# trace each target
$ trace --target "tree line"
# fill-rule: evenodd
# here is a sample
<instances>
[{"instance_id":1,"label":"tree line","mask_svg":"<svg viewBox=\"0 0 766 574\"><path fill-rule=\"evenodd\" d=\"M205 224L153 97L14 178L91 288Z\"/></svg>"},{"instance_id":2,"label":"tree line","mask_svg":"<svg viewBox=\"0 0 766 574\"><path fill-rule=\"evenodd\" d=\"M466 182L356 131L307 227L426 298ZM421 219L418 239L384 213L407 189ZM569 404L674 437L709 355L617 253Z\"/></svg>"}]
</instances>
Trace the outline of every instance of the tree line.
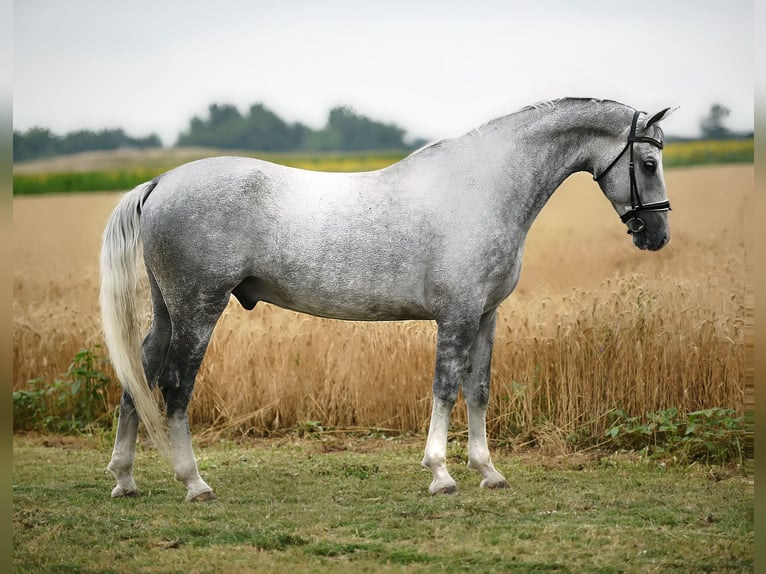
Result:
<instances>
[{"instance_id":1,"label":"tree line","mask_svg":"<svg viewBox=\"0 0 766 574\"><path fill-rule=\"evenodd\" d=\"M267 152L299 152L407 150L422 146L427 141L420 139L410 142L405 141L405 130L395 124L377 121L359 113L347 106L338 106L329 111L327 122L323 128L315 130L299 122L289 124L261 103L253 104L244 115L234 105L214 103L209 105L206 117L193 116L187 129L181 132L174 145L178 147L191 147L195 146ZM13 130L13 160L20 161L48 156L96 150L108 150L122 147L143 148L162 146L162 140L155 134L140 138L131 138L121 129L109 129L98 131L81 130L59 136L44 128L35 127L23 132Z\"/></svg>"},{"instance_id":2,"label":"tree line","mask_svg":"<svg viewBox=\"0 0 766 574\"><path fill-rule=\"evenodd\" d=\"M299 122L289 124L260 102L251 106L244 115L235 106L228 104L210 104L206 118L192 117L188 129L180 133L176 146L195 146L275 152L373 151L410 149L424 144L425 139L409 143L405 141L405 130L394 124L377 121L359 113L347 106L338 106L329 111L327 122L323 128L315 130Z\"/></svg>"},{"instance_id":3,"label":"tree line","mask_svg":"<svg viewBox=\"0 0 766 574\"><path fill-rule=\"evenodd\" d=\"M275 152L381 151L414 149L426 143L422 138L407 143L404 129L395 124L376 121L347 106L339 106L330 110L325 126L316 130L299 122L288 123L262 103L253 104L243 115L235 105L214 103L209 105L206 117L193 116L186 129L180 133L174 145L178 147L200 146L221 149ZM156 134L136 138L129 136L121 129L106 129L98 131L81 130L58 136L46 128L35 127L23 132L13 130L13 161L20 161L49 156L96 150L108 150L126 147L139 148L162 147L163 143ZM715 102L699 123L702 139L725 139L752 137L752 133L740 134L730 130L724 125L731 110ZM692 139L669 136L668 141Z\"/></svg>"},{"instance_id":4,"label":"tree line","mask_svg":"<svg viewBox=\"0 0 766 574\"><path fill-rule=\"evenodd\" d=\"M101 150L111 150L125 147L140 148L161 147L162 143L159 137L155 134L144 137L135 138L128 135L121 129L105 129L96 131L86 130L79 130L68 133L63 136L56 135L46 128L34 127L23 132L13 130L13 161L29 160L44 157L90 151Z\"/></svg>"}]
</instances>

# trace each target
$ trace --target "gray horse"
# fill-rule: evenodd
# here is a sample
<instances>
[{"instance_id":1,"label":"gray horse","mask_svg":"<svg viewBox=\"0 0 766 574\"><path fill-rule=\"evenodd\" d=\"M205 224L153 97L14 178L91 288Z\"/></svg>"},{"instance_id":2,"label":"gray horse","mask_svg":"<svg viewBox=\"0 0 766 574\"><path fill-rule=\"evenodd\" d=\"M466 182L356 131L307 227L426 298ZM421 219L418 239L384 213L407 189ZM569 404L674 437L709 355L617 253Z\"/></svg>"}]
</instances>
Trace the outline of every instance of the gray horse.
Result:
<instances>
[{"instance_id":1,"label":"gray horse","mask_svg":"<svg viewBox=\"0 0 766 574\"><path fill-rule=\"evenodd\" d=\"M366 173L324 173L290 168L250 158L218 157L187 163L135 188L123 197L106 225L101 256L101 309L106 342L123 390L117 434L109 469L118 479L112 497L138 495L133 473L139 416L158 449L171 459L177 479L187 487L187 500L215 499L212 488L201 478L191 444L187 411L198 370L215 325L232 294L249 311L260 301L319 316L347 320L434 320L438 327L432 413L422 465L433 473L430 493L453 493L457 488L445 465L449 417L461 386L469 410L468 466L482 474L481 487L507 488L506 480L493 466L487 444L485 419L490 387L490 367L497 308L518 284L525 238L536 216L554 191L572 172L591 172L640 249L657 250L669 242L668 209L661 162L662 132L657 123L669 114L669 108L650 115L612 101L567 98L535 105L492 121L462 136L426 146L387 168ZM135 304L137 259L141 244L153 305L153 323L142 344ZM150 391L156 384L164 395L167 422Z\"/></svg>"}]
</instances>

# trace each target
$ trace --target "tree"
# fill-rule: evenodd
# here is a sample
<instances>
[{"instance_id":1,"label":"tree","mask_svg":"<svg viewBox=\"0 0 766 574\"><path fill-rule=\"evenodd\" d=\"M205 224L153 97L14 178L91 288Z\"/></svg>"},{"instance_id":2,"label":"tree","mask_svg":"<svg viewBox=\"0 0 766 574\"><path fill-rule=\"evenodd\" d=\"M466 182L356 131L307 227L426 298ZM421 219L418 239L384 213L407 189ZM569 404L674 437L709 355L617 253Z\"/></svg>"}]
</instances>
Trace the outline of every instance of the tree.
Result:
<instances>
[{"instance_id":1,"label":"tree","mask_svg":"<svg viewBox=\"0 0 766 574\"><path fill-rule=\"evenodd\" d=\"M341 106L330 109L326 126L320 130L316 131L300 123L289 124L261 103L255 103L244 116L232 104L210 104L207 118L192 117L188 130L179 135L177 146L204 146L231 149L254 150L268 152L297 151L344 151L408 149L402 138L406 131L393 124L387 124L373 120L356 112L351 107Z\"/></svg>"},{"instance_id":2,"label":"tree","mask_svg":"<svg viewBox=\"0 0 766 574\"><path fill-rule=\"evenodd\" d=\"M96 150L108 150L120 148L139 148L162 147L162 142L156 134L151 134L142 138L134 138L127 135L122 128L100 130L96 132L89 130L79 130L70 132L63 136L58 136L46 128L35 127L23 132L13 130L13 161L21 161L34 159L42 157Z\"/></svg>"},{"instance_id":3,"label":"tree","mask_svg":"<svg viewBox=\"0 0 766 574\"><path fill-rule=\"evenodd\" d=\"M335 149L343 151L401 149L408 147L403 141L404 130L393 124L386 124L373 120L356 112L352 108L345 106L338 106L329 111L327 126L321 132L320 144L325 149Z\"/></svg>"},{"instance_id":4,"label":"tree","mask_svg":"<svg viewBox=\"0 0 766 574\"><path fill-rule=\"evenodd\" d=\"M295 130L273 112L260 103L250 106L249 113L240 129L242 149L252 149L264 151L284 151L297 148L300 144L295 139Z\"/></svg>"},{"instance_id":5,"label":"tree","mask_svg":"<svg viewBox=\"0 0 766 574\"><path fill-rule=\"evenodd\" d=\"M723 123L730 114L730 109L719 103L713 103L707 116L703 117L700 123L700 128L704 139L725 139L731 137L732 133Z\"/></svg>"},{"instance_id":6,"label":"tree","mask_svg":"<svg viewBox=\"0 0 766 574\"><path fill-rule=\"evenodd\" d=\"M60 143L60 138L54 135L49 129L40 127L34 127L24 132L14 130L13 135L13 161L20 161L32 159L40 157L56 155L58 147Z\"/></svg>"},{"instance_id":7,"label":"tree","mask_svg":"<svg viewBox=\"0 0 766 574\"><path fill-rule=\"evenodd\" d=\"M195 116L191 119L188 131L181 133L177 141L177 146L205 146L226 149L243 149L265 151L284 151L299 148L301 131L287 124L273 112L260 103L253 104L246 115L242 115L234 105L213 103L208 107L208 118L204 119Z\"/></svg>"}]
</instances>

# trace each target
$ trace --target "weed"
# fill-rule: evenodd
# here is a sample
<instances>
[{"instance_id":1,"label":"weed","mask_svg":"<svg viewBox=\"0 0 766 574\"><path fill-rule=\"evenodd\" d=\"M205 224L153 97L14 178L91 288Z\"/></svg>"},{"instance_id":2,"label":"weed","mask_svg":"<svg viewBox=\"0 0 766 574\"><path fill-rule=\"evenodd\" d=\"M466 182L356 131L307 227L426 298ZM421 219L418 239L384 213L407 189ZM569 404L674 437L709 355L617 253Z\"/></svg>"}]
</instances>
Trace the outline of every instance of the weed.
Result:
<instances>
[{"instance_id":1,"label":"weed","mask_svg":"<svg viewBox=\"0 0 766 574\"><path fill-rule=\"evenodd\" d=\"M55 380L49 385L42 377L28 381L26 388L13 392L14 418L14 430L35 430L43 432L76 433L98 425L111 425L113 421L105 416L111 412L106 393L111 380L101 369L105 360L95 352L101 347L95 344L94 350L83 348L75 356L62 380Z\"/></svg>"},{"instance_id":2,"label":"weed","mask_svg":"<svg viewBox=\"0 0 766 574\"><path fill-rule=\"evenodd\" d=\"M305 420L307 421L302 421L297 424L295 429L297 434L300 438L307 437L319 438L324 430L320 421L312 420Z\"/></svg>"},{"instance_id":3,"label":"weed","mask_svg":"<svg viewBox=\"0 0 766 574\"><path fill-rule=\"evenodd\" d=\"M673 407L664 410L646 414L645 416L629 416L624 410L616 409L610 414L610 425L605 434L612 447L636 451L644 451L648 456L660 458L671 456L684 462L701 461L710 464L742 463L745 433L744 418L737 415L733 409L713 408L697 411L682 415L677 408Z\"/></svg>"}]
</instances>

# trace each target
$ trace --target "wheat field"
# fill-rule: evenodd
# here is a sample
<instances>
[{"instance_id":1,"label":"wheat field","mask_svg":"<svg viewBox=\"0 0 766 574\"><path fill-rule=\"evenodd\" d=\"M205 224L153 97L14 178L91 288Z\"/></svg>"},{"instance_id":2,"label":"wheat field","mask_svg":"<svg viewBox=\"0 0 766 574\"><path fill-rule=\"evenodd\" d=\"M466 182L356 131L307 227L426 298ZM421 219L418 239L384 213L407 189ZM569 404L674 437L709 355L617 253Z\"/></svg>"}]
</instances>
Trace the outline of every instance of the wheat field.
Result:
<instances>
[{"instance_id":1,"label":"wheat field","mask_svg":"<svg viewBox=\"0 0 766 574\"><path fill-rule=\"evenodd\" d=\"M589 176L576 173L554 194L529 233L519 288L500 308L493 362L493 383L488 425L492 437L528 436L540 431L597 436L605 429L608 413L617 407L636 415L674 406L685 412L715 406L743 409L745 368L745 214L753 189L753 167L741 165L676 169L665 172L670 201L671 243L660 252L648 253L635 249L615 213ZM193 426L209 434L262 435L308 423L320 426L422 432L427 428L435 345L435 324L428 322L372 323L341 322L301 315L261 303L249 313L232 300L216 329L198 378L190 412ZM61 376L79 349L102 343L98 311L98 252L103 226L119 195L113 193L14 198L13 251L14 389L34 378ZM144 283L140 289L147 328L150 319L149 294ZM460 400L455 412L455 428L463 428L466 412ZM117 382L109 395L113 405L120 401Z\"/></svg>"}]
</instances>

